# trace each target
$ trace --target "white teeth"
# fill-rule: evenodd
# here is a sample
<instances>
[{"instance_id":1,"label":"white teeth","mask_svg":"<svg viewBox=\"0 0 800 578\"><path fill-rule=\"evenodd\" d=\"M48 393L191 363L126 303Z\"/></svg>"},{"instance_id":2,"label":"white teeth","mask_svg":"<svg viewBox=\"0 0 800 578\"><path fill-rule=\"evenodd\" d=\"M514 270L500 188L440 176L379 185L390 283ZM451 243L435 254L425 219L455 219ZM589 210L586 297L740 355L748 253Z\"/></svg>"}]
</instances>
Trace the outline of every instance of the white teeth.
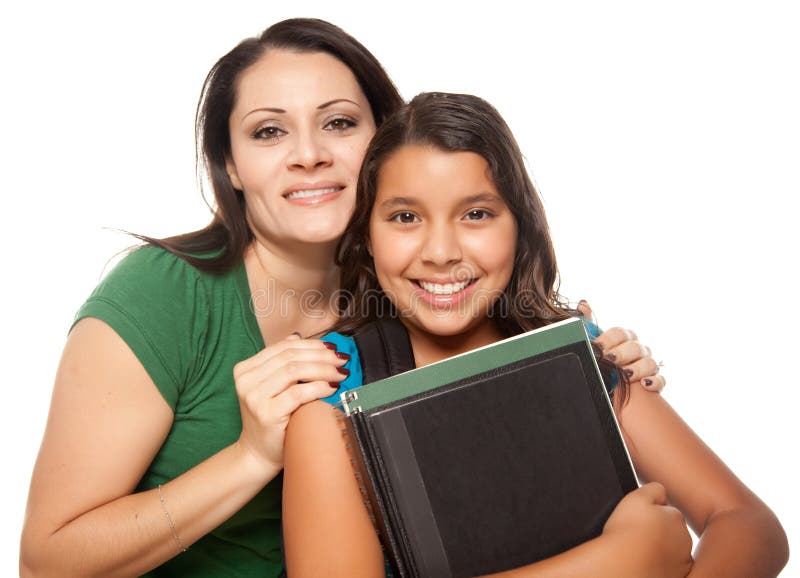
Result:
<instances>
[{"instance_id":1,"label":"white teeth","mask_svg":"<svg viewBox=\"0 0 800 578\"><path fill-rule=\"evenodd\" d=\"M441 284L431 283L423 281L419 281L419 285L427 292L439 295L450 295L463 290L469 285L471 281L467 281L458 283Z\"/></svg>"},{"instance_id":2,"label":"white teeth","mask_svg":"<svg viewBox=\"0 0 800 578\"><path fill-rule=\"evenodd\" d=\"M285 196L286 199L304 198L322 195L332 193L341 189L338 187L331 187L331 188L308 190L303 190L295 191Z\"/></svg>"}]
</instances>

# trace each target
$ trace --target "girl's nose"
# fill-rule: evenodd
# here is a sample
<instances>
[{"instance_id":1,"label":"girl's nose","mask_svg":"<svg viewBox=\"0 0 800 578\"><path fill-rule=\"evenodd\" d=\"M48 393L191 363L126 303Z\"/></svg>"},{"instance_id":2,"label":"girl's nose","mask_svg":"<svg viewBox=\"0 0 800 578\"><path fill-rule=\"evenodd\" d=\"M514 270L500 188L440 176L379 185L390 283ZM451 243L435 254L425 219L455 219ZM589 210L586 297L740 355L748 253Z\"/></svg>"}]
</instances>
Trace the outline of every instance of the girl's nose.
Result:
<instances>
[{"instance_id":1,"label":"girl's nose","mask_svg":"<svg viewBox=\"0 0 800 578\"><path fill-rule=\"evenodd\" d=\"M425 239L421 254L422 260L436 265L444 265L459 262L462 258L462 253L459 241L455 232L452 228L442 224L431 226L428 231Z\"/></svg>"}]
</instances>

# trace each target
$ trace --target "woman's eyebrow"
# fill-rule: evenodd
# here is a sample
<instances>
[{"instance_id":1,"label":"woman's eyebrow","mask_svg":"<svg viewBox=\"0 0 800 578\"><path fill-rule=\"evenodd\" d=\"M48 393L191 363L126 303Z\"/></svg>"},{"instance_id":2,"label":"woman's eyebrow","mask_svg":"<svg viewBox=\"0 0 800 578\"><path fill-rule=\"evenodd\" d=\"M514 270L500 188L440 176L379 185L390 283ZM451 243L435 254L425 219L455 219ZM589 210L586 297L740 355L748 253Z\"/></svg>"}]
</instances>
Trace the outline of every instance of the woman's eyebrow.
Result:
<instances>
[{"instance_id":1,"label":"woman's eyebrow","mask_svg":"<svg viewBox=\"0 0 800 578\"><path fill-rule=\"evenodd\" d=\"M275 107L260 107L250 111L244 115L243 120L253 113L262 112L269 112L279 114L286 114L287 110ZM338 103L345 102L350 103L360 108L359 104L349 99L343 98L339 98L324 103L318 106L316 110L322 110Z\"/></svg>"},{"instance_id":2,"label":"woman's eyebrow","mask_svg":"<svg viewBox=\"0 0 800 578\"><path fill-rule=\"evenodd\" d=\"M354 101L344 98L338 98L340 99L335 99L324 103L318 106L316 109L321 110L338 103L345 102L350 103L360 108L360 105Z\"/></svg>"},{"instance_id":3,"label":"woman's eyebrow","mask_svg":"<svg viewBox=\"0 0 800 578\"><path fill-rule=\"evenodd\" d=\"M270 112L280 114L285 114L287 111L284 109L273 107L261 107L252 110L245 114L242 118L242 120L246 119L249 115L259 112Z\"/></svg>"}]
</instances>

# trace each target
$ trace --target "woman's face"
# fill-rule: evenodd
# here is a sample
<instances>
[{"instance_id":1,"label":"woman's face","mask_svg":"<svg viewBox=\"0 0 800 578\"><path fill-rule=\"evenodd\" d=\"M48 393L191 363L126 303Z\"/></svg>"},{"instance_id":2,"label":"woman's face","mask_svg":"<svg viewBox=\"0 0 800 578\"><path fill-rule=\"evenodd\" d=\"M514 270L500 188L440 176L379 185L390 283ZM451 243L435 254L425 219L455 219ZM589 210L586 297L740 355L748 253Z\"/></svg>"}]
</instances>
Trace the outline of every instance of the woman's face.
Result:
<instances>
[{"instance_id":1,"label":"woman's face","mask_svg":"<svg viewBox=\"0 0 800 578\"><path fill-rule=\"evenodd\" d=\"M367 146L375 131L375 124L369 103L350 69L340 61L326 53L300 53L270 49L255 63L243 72L238 81L236 101L229 120L231 155L226 167L234 187L244 192L248 221L257 239L274 247L305 243L324 243L336 241L342 234L353 209L358 172Z\"/></svg>"},{"instance_id":2,"label":"woman's face","mask_svg":"<svg viewBox=\"0 0 800 578\"><path fill-rule=\"evenodd\" d=\"M447 152L424 146L405 146L390 156L379 171L376 197L370 220L370 250L380 286L397 307L411 333L420 332L438 336L471 336L496 340L495 324L486 316L491 306L505 289L511 277L516 247L517 226L514 216L492 181L488 165L484 158L472 152Z\"/></svg>"}]
</instances>

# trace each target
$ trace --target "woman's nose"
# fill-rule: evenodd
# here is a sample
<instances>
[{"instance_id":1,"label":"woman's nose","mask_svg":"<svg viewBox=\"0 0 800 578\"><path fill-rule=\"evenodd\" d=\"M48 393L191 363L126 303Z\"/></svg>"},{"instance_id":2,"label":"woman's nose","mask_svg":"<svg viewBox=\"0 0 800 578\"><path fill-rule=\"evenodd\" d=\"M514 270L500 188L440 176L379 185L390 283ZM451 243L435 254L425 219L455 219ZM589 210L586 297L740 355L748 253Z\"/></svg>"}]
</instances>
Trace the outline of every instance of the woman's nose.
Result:
<instances>
[{"instance_id":1,"label":"woman's nose","mask_svg":"<svg viewBox=\"0 0 800 578\"><path fill-rule=\"evenodd\" d=\"M328 165L332 163L332 157L324 139L323 135L316 134L312 131L295 133L294 143L289 160L289 167L305 169L307 170Z\"/></svg>"}]
</instances>

